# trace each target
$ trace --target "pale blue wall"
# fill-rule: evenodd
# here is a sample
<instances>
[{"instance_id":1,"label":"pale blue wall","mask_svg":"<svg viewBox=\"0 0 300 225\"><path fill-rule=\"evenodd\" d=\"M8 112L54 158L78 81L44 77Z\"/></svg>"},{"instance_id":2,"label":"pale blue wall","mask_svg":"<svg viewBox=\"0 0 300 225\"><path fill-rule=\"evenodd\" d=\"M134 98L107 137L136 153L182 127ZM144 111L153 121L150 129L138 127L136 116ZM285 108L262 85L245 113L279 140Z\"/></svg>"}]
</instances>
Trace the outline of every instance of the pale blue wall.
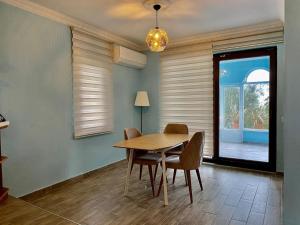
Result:
<instances>
[{"instance_id":1,"label":"pale blue wall","mask_svg":"<svg viewBox=\"0 0 300 225\"><path fill-rule=\"evenodd\" d=\"M286 84L285 107L284 114L285 118L284 131L284 150L285 148L284 157L284 174L285 172L284 181L284 225L300 225L300 196L299 192L300 188L300 139L299 137L300 121L299 117L300 113L300 87L300 41L300 1L290 0L286 0L285 13L286 17L285 22L286 61Z\"/></svg>"},{"instance_id":2,"label":"pale blue wall","mask_svg":"<svg viewBox=\"0 0 300 225\"><path fill-rule=\"evenodd\" d=\"M160 131L160 119L159 100L160 78L160 57L158 53L153 53L147 52L148 61L146 67L142 70L141 77L141 90L145 90L148 91L149 99L151 107L144 109L144 130L143 128L144 133L151 133Z\"/></svg>"},{"instance_id":3,"label":"pale blue wall","mask_svg":"<svg viewBox=\"0 0 300 225\"><path fill-rule=\"evenodd\" d=\"M113 68L114 98L114 122L115 128L113 133L79 140L73 140L72 135L73 130L72 109L72 78L71 55L71 35L68 27L4 4L0 2L0 25L1 29L0 42L0 111L11 122L11 126L3 132L3 153L7 155L9 159L4 166L4 184L10 188L10 195L20 196L50 185L125 158L123 151L111 147L113 143L123 138L123 128L139 126L138 116L139 112L133 105L136 92L140 85L140 71L116 65Z\"/></svg>"},{"instance_id":4,"label":"pale blue wall","mask_svg":"<svg viewBox=\"0 0 300 225\"><path fill-rule=\"evenodd\" d=\"M5 184L11 189L10 194L19 196L72 177L90 170L101 167L114 161L121 160L124 156L121 150L111 148L112 143L123 138L123 127L139 127L139 110L133 106L136 90L148 90L151 106L144 112L144 133L159 132L159 85L160 81L159 54L155 53L148 53L148 63L145 69L141 71L115 65L113 69L114 93L115 133L78 140L72 140L72 87L71 56L71 39L68 27L0 3L0 25L1 29L0 42L0 111L11 121L11 125L3 134L3 152L8 155L9 159L4 167ZM280 172L283 165L283 156L281 118L283 112L284 92L284 47L279 45L278 54L278 133L278 148L277 167Z\"/></svg>"}]
</instances>

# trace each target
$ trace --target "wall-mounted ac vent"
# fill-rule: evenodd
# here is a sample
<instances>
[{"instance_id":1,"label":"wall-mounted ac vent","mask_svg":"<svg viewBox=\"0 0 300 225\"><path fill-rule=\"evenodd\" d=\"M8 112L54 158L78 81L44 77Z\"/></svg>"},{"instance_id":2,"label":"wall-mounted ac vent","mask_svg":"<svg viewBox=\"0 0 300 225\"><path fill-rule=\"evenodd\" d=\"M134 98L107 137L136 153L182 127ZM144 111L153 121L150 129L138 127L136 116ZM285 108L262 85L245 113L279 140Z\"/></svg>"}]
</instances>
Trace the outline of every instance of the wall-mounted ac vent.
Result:
<instances>
[{"instance_id":1,"label":"wall-mounted ac vent","mask_svg":"<svg viewBox=\"0 0 300 225\"><path fill-rule=\"evenodd\" d=\"M136 51L117 45L114 45L114 54L113 60L114 58L114 63L126 66L140 69L144 68L147 62L147 57L146 55Z\"/></svg>"}]
</instances>

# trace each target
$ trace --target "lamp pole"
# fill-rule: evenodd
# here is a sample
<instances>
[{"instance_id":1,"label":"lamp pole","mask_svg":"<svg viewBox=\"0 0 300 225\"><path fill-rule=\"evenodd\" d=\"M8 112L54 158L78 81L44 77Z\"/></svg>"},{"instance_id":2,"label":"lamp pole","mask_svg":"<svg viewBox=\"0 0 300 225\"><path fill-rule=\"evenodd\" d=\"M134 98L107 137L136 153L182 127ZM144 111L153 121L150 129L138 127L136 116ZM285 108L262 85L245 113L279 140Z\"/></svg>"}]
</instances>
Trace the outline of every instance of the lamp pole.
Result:
<instances>
[{"instance_id":1,"label":"lamp pole","mask_svg":"<svg viewBox=\"0 0 300 225\"><path fill-rule=\"evenodd\" d=\"M142 124L143 116L142 118L143 110L143 106L139 107L141 108L141 134L143 132L142 127L143 129Z\"/></svg>"},{"instance_id":2,"label":"lamp pole","mask_svg":"<svg viewBox=\"0 0 300 225\"><path fill-rule=\"evenodd\" d=\"M143 107L148 107L150 106L149 101L148 95L146 91L138 91L136 96L135 103L135 104L133 105L141 107L140 108L141 117L140 120L141 118L140 124L141 122L140 127L141 125L140 131L143 132L143 114L142 116L143 112Z\"/></svg>"}]
</instances>

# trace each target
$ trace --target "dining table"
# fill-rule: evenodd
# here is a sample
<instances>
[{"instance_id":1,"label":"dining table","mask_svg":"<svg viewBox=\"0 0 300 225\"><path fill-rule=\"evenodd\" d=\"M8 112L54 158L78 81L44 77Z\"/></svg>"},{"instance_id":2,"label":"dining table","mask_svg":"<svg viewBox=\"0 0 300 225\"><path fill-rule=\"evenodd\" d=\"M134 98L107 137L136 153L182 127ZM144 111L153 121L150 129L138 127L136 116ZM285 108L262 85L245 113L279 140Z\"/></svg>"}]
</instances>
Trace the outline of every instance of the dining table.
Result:
<instances>
[{"instance_id":1,"label":"dining table","mask_svg":"<svg viewBox=\"0 0 300 225\"><path fill-rule=\"evenodd\" d=\"M157 153L161 154L161 160L163 179L164 203L164 205L168 206L168 198L167 181L166 158L165 153L169 150L173 149L173 148L181 145L185 142L190 141L190 136L187 134L173 134L156 133L152 134L149 134L127 140L123 140L113 145L113 147L125 149L129 149L129 154L127 171L125 183L124 194L127 197L130 180L130 173L133 160L134 151L138 150L142 150L150 152Z\"/></svg>"}]
</instances>

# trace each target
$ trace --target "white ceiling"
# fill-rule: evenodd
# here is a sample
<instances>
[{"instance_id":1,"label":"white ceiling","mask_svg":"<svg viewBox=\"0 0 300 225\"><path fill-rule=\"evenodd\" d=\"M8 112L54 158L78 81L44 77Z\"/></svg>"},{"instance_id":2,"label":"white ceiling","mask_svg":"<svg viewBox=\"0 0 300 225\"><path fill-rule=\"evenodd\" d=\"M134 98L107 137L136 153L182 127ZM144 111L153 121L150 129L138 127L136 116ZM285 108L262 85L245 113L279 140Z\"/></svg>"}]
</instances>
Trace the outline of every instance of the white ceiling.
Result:
<instances>
[{"instance_id":1,"label":"white ceiling","mask_svg":"<svg viewBox=\"0 0 300 225\"><path fill-rule=\"evenodd\" d=\"M159 22L160 26L166 29L171 40L207 32L215 31L247 25L250 25L279 19L284 21L284 0L173 0L173 3L167 8L161 11L159 15ZM145 36L149 29L155 25L155 12L143 6L143 0L46 0L30 0L34 2L98 27L138 43L143 43Z\"/></svg>"}]
</instances>

